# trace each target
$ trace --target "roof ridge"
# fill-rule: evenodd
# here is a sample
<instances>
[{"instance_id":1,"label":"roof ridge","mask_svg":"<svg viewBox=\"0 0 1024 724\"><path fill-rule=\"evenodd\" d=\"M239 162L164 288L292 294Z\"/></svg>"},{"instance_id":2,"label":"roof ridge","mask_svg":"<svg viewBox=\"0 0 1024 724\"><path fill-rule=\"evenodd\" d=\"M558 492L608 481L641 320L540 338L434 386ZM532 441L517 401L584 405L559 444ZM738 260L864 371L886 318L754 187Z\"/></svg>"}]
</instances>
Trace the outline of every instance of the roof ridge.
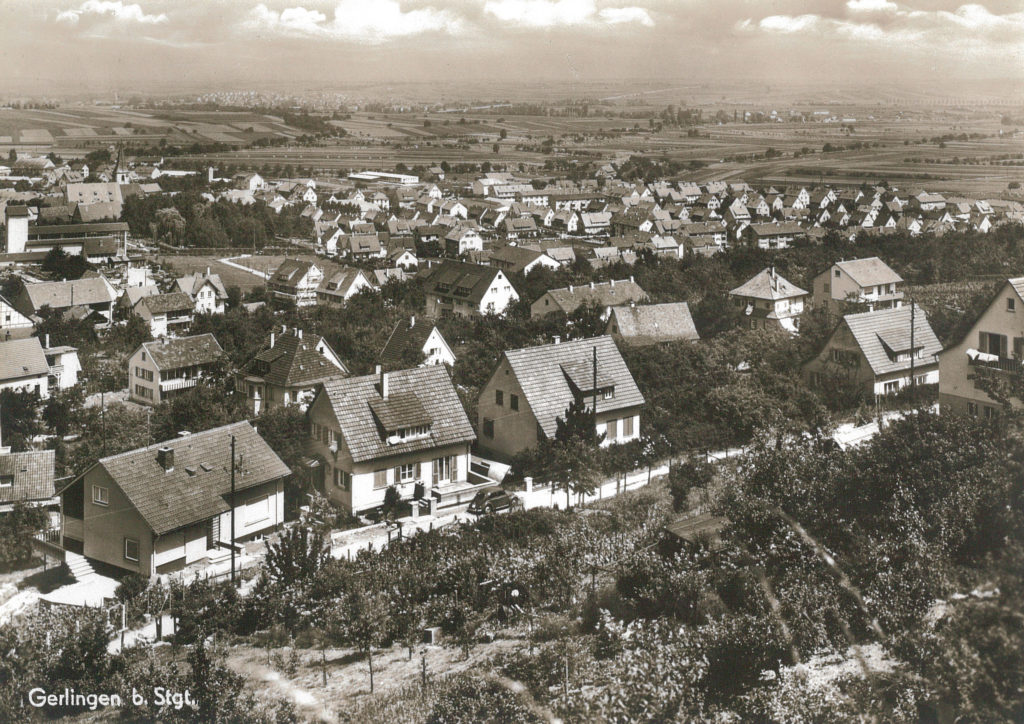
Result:
<instances>
[{"instance_id":1,"label":"roof ridge","mask_svg":"<svg viewBox=\"0 0 1024 724\"><path fill-rule=\"evenodd\" d=\"M101 458L97 462L102 463L119 459L132 454L137 454L152 449L158 450L162 447L171 442L186 440L199 436L205 436L216 432L243 425L251 429L258 435L255 429L248 420L242 420L206 430L192 433L191 431L187 436L178 436L161 441L152 443L144 447L137 448Z\"/></svg>"}]
</instances>

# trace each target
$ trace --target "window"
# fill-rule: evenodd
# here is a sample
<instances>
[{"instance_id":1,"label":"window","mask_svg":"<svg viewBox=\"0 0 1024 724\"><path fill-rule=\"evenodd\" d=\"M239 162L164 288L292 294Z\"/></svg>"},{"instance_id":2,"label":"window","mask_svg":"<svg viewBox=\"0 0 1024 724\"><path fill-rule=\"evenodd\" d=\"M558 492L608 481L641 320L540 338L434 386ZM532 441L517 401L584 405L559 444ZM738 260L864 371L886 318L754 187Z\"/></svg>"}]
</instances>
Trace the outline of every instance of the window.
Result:
<instances>
[{"instance_id":1,"label":"window","mask_svg":"<svg viewBox=\"0 0 1024 724\"><path fill-rule=\"evenodd\" d=\"M979 351L1003 357L1007 357L1008 345L1008 340L1007 336L988 332L980 332L979 337Z\"/></svg>"},{"instance_id":2,"label":"window","mask_svg":"<svg viewBox=\"0 0 1024 724\"><path fill-rule=\"evenodd\" d=\"M499 390L495 390L495 404L498 406L503 406L503 391Z\"/></svg>"},{"instance_id":3,"label":"window","mask_svg":"<svg viewBox=\"0 0 1024 724\"><path fill-rule=\"evenodd\" d=\"M387 470L380 470L374 471L374 489L379 489L387 487Z\"/></svg>"},{"instance_id":4,"label":"window","mask_svg":"<svg viewBox=\"0 0 1024 724\"><path fill-rule=\"evenodd\" d=\"M978 416L978 403L969 402L967 406L967 410L969 415L974 417Z\"/></svg>"},{"instance_id":5,"label":"window","mask_svg":"<svg viewBox=\"0 0 1024 724\"><path fill-rule=\"evenodd\" d=\"M246 507L246 525L250 525L262 521L267 520L270 516L270 495L264 495L248 500Z\"/></svg>"},{"instance_id":6,"label":"window","mask_svg":"<svg viewBox=\"0 0 1024 724\"><path fill-rule=\"evenodd\" d=\"M614 387L610 387L603 390L603 399L614 399Z\"/></svg>"},{"instance_id":7,"label":"window","mask_svg":"<svg viewBox=\"0 0 1024 724\"><path fill-rule=\"evenodd\" d=\"M1006 298L1006 308L1008 312L1015 312L1015 301L1012 297Z\"/></svg>"},{"instance_id":8,"label":"window","mask_svg":"<svg viewBox=\"0 0 1024 724\"><path fill-rule=\"evenodd\" d=\"M452 472L454 460L453 456L445 456L433 460L433 484L450 481L452 477Z\"/></svg>"},{"instance_id":9,"label":"window","mask_svg":"<svg viewBox=\"0 0 1024 724\"><path fill-rule=\"evenodd\" d=\"M14 475L5 475L0 477L0 488L7 488L13 486L14 479Z\"/></svg>"},{"instance_id":10,"label":"window","mask_svg":"<svg viewBox=\"0 0 1024 724\"><path fill-rule=\"evenodd\" d=\"M623 429L622 431L623 437L632 437L634 434L634 419L631 415L630 417L623 418Z\"/></svg>"},{"instance_id":11,"label":"window","mask_svg":"<svg viewBox=\"0 0 1024 724\"><path fill-rule=\"evenodd\" d=\"M519 411L519 397L515 394L510 394L510 408L514 411Z\"/></svg>"},{"instance_id":12,"label":"window","mask_svg":"<svg viewBox=\"0 0 1024 724\"><path fill-rule=\"evenodd\" d=\"M139 545L138 540L126 537L124 540L124 559L131 561L138 562L139 558Z\"/></svg>"},{"instance_id":13,"label":"window","mask_svg":"<svg viewBox=\"0 0 1024 724\"><path fill-rule=\"evenodd\" d=\"M484 418L483 423L483 433L487 438L494 439L494 423L493 419Z\"/></svg>"},{"instance_id":14,"label":"window","mask_svg":"<svg viewBox=\"0 0 1024 724\"><path fill-rule=\"evenodd\" d=\"M840 271L839 269L835 269L834 272L834 277L838 278L839 276L840 278Z\"/></svg>"},{"instance_id":15,"label":"window","mask_svg":"<svg viewBox=\"0 0 1024 724\"><path fill-rule=\"evenodd\" d=\"M985 406L984 411L984 415L985 419L993 419L997 417L997 413L996 409L990 406Z\"/></svg>"},{"instance_id":16,"label":"window","mask_svg":"<svg viewBox=\"0 0 1024 724\"><path fill-rule=\"evenodd\" d=\"M415 480L418 476L418 463L409 463L401 465L395 467L395 483L403 483Z\"/></svg>"},{"instance_id":17,"label":"window","mask_svg":"<svg viewBox=\"0 0 1024 724\"><path fill-rule=\"evenodd\" d=\"M899 389L899 381L893 381L884 383L884 394L895 394Z\"/></svg>"},{"instance_id":18,"label":"window","mask_svg":"<svg viewBox=\"0 0 1024 724\"><path fill-rule=\"evenodd\" d=\"M618 419L611 419L606 422L606 435L605 439L610 442L615 440L618 436Z\"/></svg>"},{"instance_id":19,"label":"window","mask_svg":"<svg viewBox=\"0 0 1024 724\"><path fill-rule=\"evenodd\" d=\"M93 485L92 490L92 500L94 504L106 506L109 505L109 492L108 488L96 485Z\"/></svg>"},{"instance_id":20,"label":"window","mask_svg":"<svg viewBox=\"0 0 1024 724\"><path fill-rule=\"evenodd\" d=\"M334 485L341 488L346 491L351 491L352 479L352 475L347 471L335 467L334 472Z\"/></svg>"}]
</instances>

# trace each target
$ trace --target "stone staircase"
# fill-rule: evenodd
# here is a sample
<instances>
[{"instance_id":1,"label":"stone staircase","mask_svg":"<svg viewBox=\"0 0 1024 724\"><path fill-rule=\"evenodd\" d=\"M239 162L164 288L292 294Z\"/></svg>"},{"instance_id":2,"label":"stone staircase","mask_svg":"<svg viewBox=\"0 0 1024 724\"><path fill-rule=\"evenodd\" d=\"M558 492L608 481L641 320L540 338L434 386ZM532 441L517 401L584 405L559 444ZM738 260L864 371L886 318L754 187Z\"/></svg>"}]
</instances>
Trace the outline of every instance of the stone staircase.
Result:
<instances>
[{"instance_id":1,"label":"stone staircase","mask_svg":"<svg viewBox=\"0 0 1024 724\"><path fill-rule=\"evenodd\" d=\"M73 578L79 581L85 580L97 574L90 563L84 556L68 551L65 553L65 564L68 568Z\"/></svg>"}]
</instances>

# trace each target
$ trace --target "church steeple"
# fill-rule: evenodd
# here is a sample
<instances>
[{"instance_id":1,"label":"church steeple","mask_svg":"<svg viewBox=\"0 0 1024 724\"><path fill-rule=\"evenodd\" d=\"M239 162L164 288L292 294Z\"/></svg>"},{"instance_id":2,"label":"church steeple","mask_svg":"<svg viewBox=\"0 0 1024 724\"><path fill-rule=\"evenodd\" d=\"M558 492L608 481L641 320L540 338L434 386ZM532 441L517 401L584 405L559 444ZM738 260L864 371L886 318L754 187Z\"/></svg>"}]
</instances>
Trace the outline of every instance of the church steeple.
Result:
<instances>
[{"instance_id":1,"label":"church steeple","mask_svg":"<svg viewBox=\"0 0 1024 724\"><path fill-rule=\"evenodd\" d=\"M114 172L115 182L121 185L128 184L131 182L128 168L124 160L122 144L118 144Z\"/></svg>"}]
</instances>

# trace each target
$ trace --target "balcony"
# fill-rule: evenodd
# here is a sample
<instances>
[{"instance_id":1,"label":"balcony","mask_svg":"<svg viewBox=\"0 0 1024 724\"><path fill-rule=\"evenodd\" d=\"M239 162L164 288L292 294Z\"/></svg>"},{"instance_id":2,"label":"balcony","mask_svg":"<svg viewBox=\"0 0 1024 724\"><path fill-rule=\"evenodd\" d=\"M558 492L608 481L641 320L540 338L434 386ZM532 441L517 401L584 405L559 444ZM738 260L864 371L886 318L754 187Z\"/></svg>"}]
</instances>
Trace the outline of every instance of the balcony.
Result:
<instances>
[{"instance_id":1,"label":"balcony","mask_svg":"<svg viewBox=\"0 0 1024 724\"><path fill-rule=\"evenodd\" d=\"M968 363L970 366L981 367L998 370L1011 373L1019 373L1024 371L1024 360L1011 357L1004 357L988 353L984 353L974 349L967 349Z\"/></svg>"},{"instance_id":2,"label":"balcony","mask_svg":"<svg viewBox=\"0 0 1024 724\"><path fill-rule=\"evenodd\" d=\"M190 388L197 385L199 378L195 377L191 378L176 378L159 381L161 392L167 392L180 390Z\"/></svg>"}]
</instances>

